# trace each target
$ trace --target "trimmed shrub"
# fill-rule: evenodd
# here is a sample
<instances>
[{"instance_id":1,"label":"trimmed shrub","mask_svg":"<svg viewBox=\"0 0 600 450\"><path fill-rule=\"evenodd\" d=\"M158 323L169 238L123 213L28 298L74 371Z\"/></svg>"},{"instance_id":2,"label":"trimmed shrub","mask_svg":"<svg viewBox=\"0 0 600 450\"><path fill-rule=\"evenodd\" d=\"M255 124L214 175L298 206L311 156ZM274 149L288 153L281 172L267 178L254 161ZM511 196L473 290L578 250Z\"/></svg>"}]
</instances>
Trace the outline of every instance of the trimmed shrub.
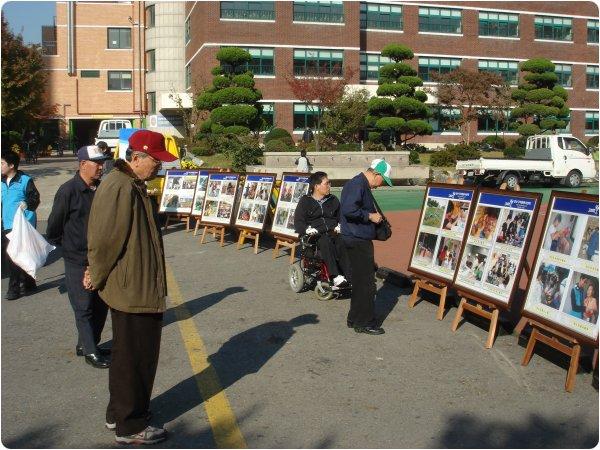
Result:
<instances>
[{"instance_id":1,"label":"trimmed shrub","mask_svg":"<svg viewBox=\"0 0 600 450\"><path fill-rule=\"evenodd\" d=\"M265 152L285 152L296 151L296 148L294 146L290 146L284 139L273 139L265 142Z\"/></svg>"},{"instance_id":2,"label":"trimmed shrub","mask_svg":"<svg viewBox=\"0 0 600 450\"><path fill-rule=\"evenodd\" d=\"M191 152L193 154L196 156L211 156L215 154L215 150L211 147L209 143L205 141L199 141L196 146L192 147Z\"/></svg>"},{"instance_id":3,"label":"trimmed shrub","mask_svg":"<svg viewBox=\"0 0 600 450\"><path fill-rule=\"evenodd\" d=\"M511 158L516 159L521 158L525 155L526 149L521 147L515 146L511 146L504 149L503 152L505 158Z\"/></svg>"},{"instance_id":4,"label":"trimmed shrub","mask_svg":"<svg viewBox=\"0 0 600 450\"><path fill-rule=\"evenodd\" d=\"M420 163L420 159L419 154L416 150L410 150L409 159L409 164L418 164Z\"/></svg>"},{"instance_id":5,"label":"trimmed shrub","mask_svg":"<svg viewBox=\"0 0 600 450\"><path fill-rule=\"evenodd\" d=\"M387 149L383 144L376 142L365 142L364 147L364 151L379 152L387 151Z\"/></svg>"},{"instance_id":6,"label":"trimmed shrub","mask_svg":"<svg viewBox=\"0 0 600 450\"><path fill-rule=\"evenodd\" d=\"M453 166L456 162L455 156L451 152L447 150L442 150L432 154L430 160L430 166L436 167Z\"/></svg>"},{"instance_id":7,"label":"trimmed shrub","mask_svg":"<svg viewBox=\"0 0 600 450\"><path fill-rule=\"evenodd\" d=\"M263 137L263 143L266 145L269 141L274 140L281 140L285 142L289 146L294 146L294 141L291 135L287 130L280 128L273 128Z\"/></svg>"},{"instance_id":8,"label":"trimmed shrub","mask_svg":"<svg viewBox=\"0 0 600 450\"><path fill-rule=\"evenodd\" d=\"M414 143L408 143L401 147L401 150L406 151L415 151L419 153L426 153L430 151L428 148L420 144Z\"/></svg>"},{"instance_id":9,"label":"trimmed shrub","mask_svg":"<svg viewBox=\"0 0 600 450\"><path fill-rule=\"evenodd\" d=\"M466 144L462 144L452 145L450 144L445 146L448 151L455 155L455 159L456 161L460 160L477 159L481 158L481 151L477 147L477 143L472 143L468 145Z\"/></svg>"},{"instance_id":10,"label":"trimmed shrub","mask_svg":"<svg viewBox=\"0 0 600 450\"><path fill-rule=\"evenodd\" d=\"M228 105L215 108L211 113L211 120L224 126L235 125L242 125L247 124L257 117L258 113L257 109L250 105L240 104L238 105Z\"/></svg>"},{"instance_id":11,"label":"trimmed shrub","mask_svg":"<svg viewBox=\"0 0 600 450\"><path fill-rule=\"evenodd\" d=\"M504 139L502 137L493 135L492 136L488 136L483 139L482 142L490 145L495 149L502 150L506 148L506 143Z\"/></svg>"},{"instance_id":12,"label":"trimmed shrub","mask_svg":"<svg viewBox=\"0 0 600 450\"><path fill-rule=\"evenodd\" d=\"M344 143L342 144L338 144L336 148L334 149L337 151L347 151L345 152L352 151L360 151L360 144L354 143Z\"/></svg>"},{"instance_id":13,"label":"trimmed shrub","mask_svg":"<svg viewBox=\"0 0 600 450\"><path fill-rule=\"evenodd\" d=\"M592 137L587 141L587 146L592 146L597 147L599 142L599 136L597 135Z\"/></svg>"}]
</instances>

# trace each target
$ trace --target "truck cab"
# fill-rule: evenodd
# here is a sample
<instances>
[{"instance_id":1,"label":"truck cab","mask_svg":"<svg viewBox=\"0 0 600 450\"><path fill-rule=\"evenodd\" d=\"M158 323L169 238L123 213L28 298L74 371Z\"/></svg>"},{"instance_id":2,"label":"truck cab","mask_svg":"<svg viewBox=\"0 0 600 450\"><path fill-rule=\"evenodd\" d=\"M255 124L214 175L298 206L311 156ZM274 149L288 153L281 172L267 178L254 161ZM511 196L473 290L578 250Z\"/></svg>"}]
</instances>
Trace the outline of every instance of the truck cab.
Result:
<instances>
[{"instance_id":1,"label":"truck cab","mask_svg":"<svg viewBox=\"0 0 600 450\"><path fill-rule=\"evenodd\" d=\"M100 123L97 136L95 140L95 144L101 141L105 142L109 148L113 149L117 146L119 138L119 133L121 129L128 129L132 128L131 121L124 119L112 119L108 120L102 120Z\"/></svg>"}]
</instances>

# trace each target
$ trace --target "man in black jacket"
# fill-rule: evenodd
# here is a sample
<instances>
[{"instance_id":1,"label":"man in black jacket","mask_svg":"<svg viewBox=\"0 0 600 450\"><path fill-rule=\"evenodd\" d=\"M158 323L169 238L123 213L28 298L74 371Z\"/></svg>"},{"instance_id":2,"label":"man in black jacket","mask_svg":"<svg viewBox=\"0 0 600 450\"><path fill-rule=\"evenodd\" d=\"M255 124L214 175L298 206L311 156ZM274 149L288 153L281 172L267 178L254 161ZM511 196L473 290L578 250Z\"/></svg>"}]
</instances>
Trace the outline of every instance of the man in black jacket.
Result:
<instances>
[{"instance_id":1,"label":"man in black jacket","mask_svg":"<svg viewBox=\"0 0 600 450\"><path fill-rule=\"evenodd\" d=\"M47 233L48 241L56 245L62 245L65 268L65 277L69 300L74 311L78 337L76 353L79 357L85 355L85 362L97 368L109 368L109 350L99 349L98 345L106 319L108 308L96 291L86 290L82 282L88 266L87 253L87 236L88 220L94 195L102 174L103 163L108 157L96 146L86 146L78 149L79 170L72 179L61 186L55 196L52 210L48 220Z\"/></svg>"},{"instance_id":2,"label":"man in black jacket","mask_svg":"<svg viewBox=\"0 0 600 450\"><path fill-rule=\"evenodd\" d=\"M325 172L316 172L309 177L309 188L308 195L304 195L300 200L295 210L294 217L294 224L295 230L300 236L309 235L319 236L317 243L323 259L328 268L333 285L341 288L347 286L351 274L350 269L350 263L342 240L338 235L340 231L339 223L339 216L340 204L338 199L330 193L331 184Z\"/></svg>"}]
</instances>

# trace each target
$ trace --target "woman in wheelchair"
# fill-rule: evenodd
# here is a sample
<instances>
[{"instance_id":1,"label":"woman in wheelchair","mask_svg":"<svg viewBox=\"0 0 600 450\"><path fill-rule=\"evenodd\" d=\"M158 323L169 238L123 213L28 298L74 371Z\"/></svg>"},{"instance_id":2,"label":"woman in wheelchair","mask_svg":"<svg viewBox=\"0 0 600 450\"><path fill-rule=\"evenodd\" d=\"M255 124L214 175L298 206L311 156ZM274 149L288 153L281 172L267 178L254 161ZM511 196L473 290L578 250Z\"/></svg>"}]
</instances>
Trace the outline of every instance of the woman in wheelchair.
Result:
<instances>
[{"instance_id":1,"label":"woman in wheelchair","mask_svg":"<svg viewBox=\"0 0 600 450\"><path fill-rule=\"evenodd\" d=\"M317 241L317 246L330 274L330 280L336 287L341 288L348 287L350 280L350 265L343 241L339 235L340 229L339 221L340 203L338 199L330 193L331 184L325 172L315 172L309 176L309 187L308 194L302 197L296 207L294 217L295 230L301 237L308 236Z\"/></svg>"}]
</instances>

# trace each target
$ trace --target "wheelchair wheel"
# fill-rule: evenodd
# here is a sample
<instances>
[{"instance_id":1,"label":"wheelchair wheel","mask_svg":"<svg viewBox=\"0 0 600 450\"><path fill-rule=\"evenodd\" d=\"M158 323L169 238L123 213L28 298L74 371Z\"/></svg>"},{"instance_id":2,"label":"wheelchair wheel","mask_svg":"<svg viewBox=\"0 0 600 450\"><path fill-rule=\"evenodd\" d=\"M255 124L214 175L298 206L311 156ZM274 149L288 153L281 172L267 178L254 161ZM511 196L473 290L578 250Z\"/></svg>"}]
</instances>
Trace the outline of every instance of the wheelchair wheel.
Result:
<instances>
[{"instance_id":1,"label":"wheelchair wheel","mask_svg":"<svg viewBox=\"0 0 600 450\"><path fill-rule=\"evenodd\" d=\"M299 261L289 266L289 283L291 288L293 292L298 293L304 291L305 281L305 276L302 269L300 261Z\"/></svg>"},{"instance_id":2,"label":"wheelchair wheel","mask_svg":"<svg viewBox=\"0 0 600 450\"><path fill-rule=\"evenodd\" d=\"M328 283L324 283L320 282L322 283L317 283L317 284L314 290L318 300L323 301L327 301L331 300L334 296L334 293Z\"/></svg>"}]
</instances>

